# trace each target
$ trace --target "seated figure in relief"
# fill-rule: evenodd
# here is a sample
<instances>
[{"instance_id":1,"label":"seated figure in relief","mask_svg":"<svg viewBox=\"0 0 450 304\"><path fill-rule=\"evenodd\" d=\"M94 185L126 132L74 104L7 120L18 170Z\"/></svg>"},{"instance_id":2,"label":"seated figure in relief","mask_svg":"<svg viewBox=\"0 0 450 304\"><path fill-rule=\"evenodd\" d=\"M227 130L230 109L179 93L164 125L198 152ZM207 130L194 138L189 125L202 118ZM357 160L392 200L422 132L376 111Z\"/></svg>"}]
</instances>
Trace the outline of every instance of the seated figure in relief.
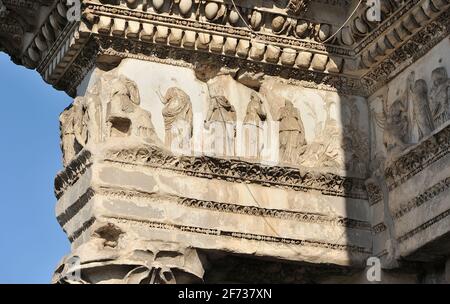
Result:
<instances>
[{"instance_id":1,"label":"seated figure in relief","mask_svg":"<svg viewBox=\"0 0 450 304\"><path fill-rule=\"evenodd\" d=\"M390 107L387 114L385 131L384 134L384 144L386 148L387 152L393 155L400 153L408 144L409 131L408 114L405 106L399 98L398 100L394 101Z\"/></svg>"},{"instance_id":2,"label":"seated figure in relief","mask_svg":"<svg viewBox=\"0 0 450 304\"><path fill-rule=\"evenodd\" d=\"M159 143L151 118L151 113L145 110L140 107L140 97L138 88L136 83L122 75L118 76L120 77L113 78L110 84L110 88L108 102L106 108L106 119L109 137L123 137L132 136L140 138L148 143Z\"/></svg>"},{"instance_id":3,"label":"seated figure in relief","mask_svg":"<svg viewBox=\"0 0 450 304\"><path fill-rule=\"evenodd\" d=\"M84 97L77 97L71 105L60 116L61 144L64 165L66 165L88 144L93 144L103 142L112 137L125 137L129 136L138 137L148 143L160 143L151 120L151 114L140 107L140 101L139 92L137 86L134 82L123 76L119 76L109 73L102 76L98 81L93 84ZM103 110L105 104L106 106L106 117Z\"/></svg>"}]
</instances>

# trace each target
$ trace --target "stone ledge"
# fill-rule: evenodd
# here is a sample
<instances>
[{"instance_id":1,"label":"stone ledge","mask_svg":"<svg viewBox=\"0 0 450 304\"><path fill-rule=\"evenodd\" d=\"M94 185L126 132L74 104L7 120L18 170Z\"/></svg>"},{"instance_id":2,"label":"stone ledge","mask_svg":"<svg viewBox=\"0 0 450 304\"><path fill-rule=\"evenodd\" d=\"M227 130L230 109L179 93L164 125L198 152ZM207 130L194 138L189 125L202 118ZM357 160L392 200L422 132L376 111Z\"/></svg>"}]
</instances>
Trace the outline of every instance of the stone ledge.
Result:
<instances>
[{"instance_id":1,"label":"stone ledge","mask_svg":"<svg viewBox=\"0 0 450 304\"><path fill-rule=\"evenodd\" d=\"M443 157L448 155L450 152L450 123L447 123L422 140L421 142L410 147L404 151L397 157L392 160L385 170L385 176L388 187L391 190L397 187Z\"/></svg>"}]
</instances>

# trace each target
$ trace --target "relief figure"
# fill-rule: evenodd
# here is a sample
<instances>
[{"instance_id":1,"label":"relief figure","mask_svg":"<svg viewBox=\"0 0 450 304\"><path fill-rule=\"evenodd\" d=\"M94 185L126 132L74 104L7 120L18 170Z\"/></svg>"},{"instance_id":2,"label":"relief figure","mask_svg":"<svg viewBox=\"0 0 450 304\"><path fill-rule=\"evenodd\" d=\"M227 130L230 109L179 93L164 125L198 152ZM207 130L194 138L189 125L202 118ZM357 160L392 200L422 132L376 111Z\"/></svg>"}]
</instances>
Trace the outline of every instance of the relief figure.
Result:
<instances>
[{"instance_id":1,"label":"relief figure","mask_svg":"<svg viewBox=\"0 0 450 304\"><path fill-rule=\"evenodd\" d=\"M139 91L136 83L122 75L113 79L110 85L111 89L109 96L109 101L107 105L107 115L108 133L110 137L122 137L133 136L138 137L148 143L159 143L151 118L151 113L145 110L140 107L140 100Z\"/></svg>"},{"instance_id":2,"label":"relief figure","mask_svg":"<svg viewBox=\"0 0 450 304\"><path fill-rule=\"evenodd\" d=\"M230 156L235 154L236 118L237 120L236 112L234 106L230 104L229 100L223 96L216 96L211 98L211 103L205 121L205 128L211 131L213 142L213 150L216 155L226 155Z\"/></svg>"},{"instance_id":3,"label":"relief figure","mask_svg":"<svg viewBox=\"0 0 450 304\"><path fill-rule=\"evenodd\" d=\"M87 140L86 127L86 121L83 114L83 109L84 99L81 97L77 97L71 105L62 112L59 119L60 123L61 144L61 148L63 156L63 163L65 167L85 146Z\"/></svg>"},{"instance_id":4,"label":"relief figure","mask_svg":"<svg viewBox=\"0 0 450 304\"><path fill-rule=\"evenodd\" d=\"M277 120L279 121L279 139L280 157L282 162L295 163L298 161L299 157L304 151L304 146L306 146L305 131L299 110L295 108L292 102L288 100L285 100L285 106L280 109L279 115Z\"/></svg>"},{"instance_id":5,"label":"relief figure","mask_svg":"<svg viewBox=\"0 0 450 304\"><path fill-rule=\"evenodd\" d=\"M408 142L414 142L413 126L414 128L414 102L413 97L414 99L415 79L415 72L413 71L409 73L409 74L406 80L406 87L405 91L400 98L402 103L404 106L406 114L408 119L408 123L407 138L404 139Z\"/></svg>"},{"instance_id":6,"label":"relief figure","mask_svg":"<svg viewBox=\"0 0 450 304\"><path fill-rule=\"evenodd\" d=\"M87 130L87 143L98 143L103 141L105 136L104 137L103 110L102 103L100 95L100 81L98 81L88 91L84 98L84 110L85 114L84 117L85 123Z\"/></svg>"},{"instance_id":7,"label":"relief figure","mask_svg":"<svg viewBox=\"0 0 450 304\"><path fill-rule=\"evenodd\" d=\"M325 121L320 121L316 112L310 104L306 103L306 105L309 110L309 115L316 121L314 140L310 143L308 145L305 152L300 159L300 164L306 167L319 167L326 168L343 169L345 166L345 158L344 151L341 146L343 137L342 130L336 119L333 118L331 114L331 109L335 102L331 99L327 98L324 103L324 109L327 115Z\"/></svg>"},{"instance_id":8,"label":"relief figure","mask_svg":"<svg viewBox=\"0 0 450 304\"><path fill-rule=\"evenodd\" d=\"M406 107L400 99L398 99L391 105L387 113L386 126L384 134L384 142L386 149L388 153L396 154L402 151L406 147L408 143L408 139L409 125L407 111Z\"/></svg>"},{"instance_id":9,"label":"relief figure","mask_svg":"<svg viewBox=\"0 0 450 304\"><path fill-rule=\"evenodd\" d=\"M165 145L170 148L173 144L178 145L175 148L179 149L188 146L193 134L193 118L192 105L189 96L182 90L176 87L173 87L168 89L164 97L161 99L164 106L162 113L164 119L165 129Z\"/></svg>"},{"instance_id":10,"label":"relief figure","mask_svg":"<svg viewBox=\"0 0 450 304\"><path fill-rule=\"evenodd\" d=\"M432 87L430 91L430 97L431 111L433 118L435 127L437 127L448 121L450 118L450 80L448 77L445 67L439 67L433 71L431 76L432 80Z\"/></svg>"},{"instance_id":11,"label":"relief figure","mask_svg":"<svg viewBox=\"0 0 450 304\"><path fill-rule=\"evenodd\" d=\"M420 79L415 82L414 87L412 101L413 99L413 121L417 127L419 140L431 133L434 129L434 124L431 113L429 105L428 96L428 89L427 84L424 79Z\"/></svg>"},{"instance_id":12,"label":"relief figure","mask_svg":"<svg viewBox=\"0 0 450 304\"><path fill-rule=\"evenodd\" d=\"M247 105L246 115L244 119L243 126L244 149L245 149L244 153L245 157L252 158L260 158L264 142L263 137L263 124L266 120L267 115L263 108L263 104L261 98L254 92L252 92L248 106Z\"/></svg>"}]
</instances>

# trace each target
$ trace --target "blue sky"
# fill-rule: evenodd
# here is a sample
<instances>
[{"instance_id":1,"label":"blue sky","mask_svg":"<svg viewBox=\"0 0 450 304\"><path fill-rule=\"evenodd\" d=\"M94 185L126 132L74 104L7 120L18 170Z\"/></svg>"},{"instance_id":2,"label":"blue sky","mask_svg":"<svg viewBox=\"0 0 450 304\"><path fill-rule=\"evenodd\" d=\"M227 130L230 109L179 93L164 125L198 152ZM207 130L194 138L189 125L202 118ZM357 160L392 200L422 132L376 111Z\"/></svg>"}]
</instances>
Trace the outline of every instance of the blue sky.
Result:
<instances>
[{"instance_id":1,"label":"blue sky","mask_svg":"<svg viewBox=\"0 0 450 304\"><path fill-rule=\"evenodd\" d=\"M59 261L70 249L69 242L56 220L54 211L56 200L53 194L53 181L56 174L61 168L61 155L59 145L59 127L58 116L72 100L63 92L57 91L43 81L38 72L14 65L6 54L0 52L0 128L2 134L0 144L0 283L49 283L52 273Z\"/></svg>"}]
</instances>

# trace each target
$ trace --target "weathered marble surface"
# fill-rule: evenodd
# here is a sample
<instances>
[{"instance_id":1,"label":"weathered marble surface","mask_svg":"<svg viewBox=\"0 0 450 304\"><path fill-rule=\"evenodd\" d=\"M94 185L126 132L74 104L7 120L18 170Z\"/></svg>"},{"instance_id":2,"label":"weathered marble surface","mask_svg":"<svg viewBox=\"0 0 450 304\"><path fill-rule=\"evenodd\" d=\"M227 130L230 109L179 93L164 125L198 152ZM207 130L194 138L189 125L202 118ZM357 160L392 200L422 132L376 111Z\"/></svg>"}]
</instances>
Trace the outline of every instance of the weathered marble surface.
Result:
<instances>
[{"instance_id":1,"label":"weathered marble surface","mask_svg":"<svg viewBox=\"0 0 450 304\"><path fill-rule=\"evenodd\" d=\"M379 223L380 230L375 237L374 250L387 257L391 265L395 265L393 259L400 258L423 261L435 261L448 254L448 247L445 240L448 236L450 221L448 217L449 204L448 195L448 179L450 175L450 160L448 156L448 121L445 117L450 110L450 83L447 74L450 67L450 60L448 56L449 40L444 40L424 57L406 69L387 85L368 99L371 116L371 136L372 140L371 151L371 167L375 168L372 181L376 184L379 199L373 202L374 224ZM391 119L395 114L400 120Z\"/></svg>"},{"instance_id":2,"label":"weathered marble surface","mask_svg":"<svg viewBox=\"0 0 450 304\"><path fill-rule=\"evenodd\" d=\"M296 87L270 78L263 80L259 91L247 87L227 75L217 76L206 82L199 81L193 71L184 68L170 69L166 65L125 60L116 68L107 72L96 70L84 87L85 94L61 115L62 145L67 168L57 176L55 184L58 199L57 218L73 244L73 255L104 254L102 249L90 253L84 249L100 241L97 231L111 226L120 232L113 264L120 264L132 239L161 244L170 243L200 251L207 257L215 251L291 261L361 267L370 253L372 229L370 225L369 208L364 183L366 164L353 162L362 172L346 171L346 162L343 142L355 136L362 148L368 150L365 99L352 96L340 98L337 94ZM167 136L168 124L175 123L179 116L191 123L188 141L194 141L196 135L208 129L208 123L221 122L226 124L279 123L279 141L271 142L276 150L286 149L282 157L269 163L261 158L240 157L236 154L211 155L194 145L182 154L174 153ZM318 161L311 159L316 150L320 152ZM63 132L68 122L73 132ZM90 268L89 257L81 266ZM238 147L237 132L231 136ZM196 115L201 115L200 124L196 124ZM304 141L298 146L299 135Z\"/></svg>"},{"instance_id":3,"label":"weathered marble surface","mask_svg":"<svg viewBox=\"0 0 450 304\"><path fill-rule=\"evenodd\" d=\"M370 8L355 1L256 0L232 2L219 0L197 1L174 0L152 1L85 1L73 12L65 0L0 0L0 51L8 52L16 63L38 70L45 81L75 97L73 104L60 115L61 141L64 168L55 179L56 217L72 242L72 251L55 272L54 282L72 281L64 277L72 259L79 255L84 282L169 283L236 281L236 271L242 270L241 282L253 282L258 276L262 282L366 282L364 264L369 255L380 257L385 282L447 282L449 246L448 194L450 125L449 0L384 1L379 21L369 20ZM254 257L276 261L250 261Z\"/></svg>"},{"instance_id":4,"label":"weathered marble surface","mask_svg":"<svg viewBox=\"0 0 450 304\"><path fill-rule=\"evenodd\" d=\"M122 232L125 249L130 234L136 238L161 244L174 242L183 248L192 248L203 253L205 261L212 258L210 252L221 252L301 262L361 267L371 254L380 257L384 268L394 271L391 282L422 280L404 274L399 259L434 262L438 252L445 254L446 248L437 244L448 235L446 188L448 128L446 123L438 125L436 99L445 105L448 99L442 51L447 46L444 42L432 51L428 60L438 62L435 66L418 61L393 81L392 88L383 88L369 99L299 86L275 77L240 78L232 71L225 69L207 76L207 69L195 70L126 58L110 71L94 69L78 90L84 97L75 100L73 114L80 115L73 126L74 132L65 137L79 142L89 156L88 167L75 182L65 186L65 172L57 178L58 218L73 243L75 253L87 244L98 241L97 229L111 225ZM257 131L259 146L275 152L266 159L264 151L252 158L242 153L248 143L241 141L244 133L239 124L250 126L245 132ZM231 143L230 148L219 152L206 149L211 137ZM179 136L185 139L182 150L173 149L175 141L181 144ZM274 133L263 132L264 127L277 125ZM77 163L76 151L69 151L68 155ZM218 134L216 123L227 132ZM121 264L119 249L116 264ZM156 270L149 261L150 273ZM428 69L419 68L424 63Z\"/></svg>"}]
</instances>

